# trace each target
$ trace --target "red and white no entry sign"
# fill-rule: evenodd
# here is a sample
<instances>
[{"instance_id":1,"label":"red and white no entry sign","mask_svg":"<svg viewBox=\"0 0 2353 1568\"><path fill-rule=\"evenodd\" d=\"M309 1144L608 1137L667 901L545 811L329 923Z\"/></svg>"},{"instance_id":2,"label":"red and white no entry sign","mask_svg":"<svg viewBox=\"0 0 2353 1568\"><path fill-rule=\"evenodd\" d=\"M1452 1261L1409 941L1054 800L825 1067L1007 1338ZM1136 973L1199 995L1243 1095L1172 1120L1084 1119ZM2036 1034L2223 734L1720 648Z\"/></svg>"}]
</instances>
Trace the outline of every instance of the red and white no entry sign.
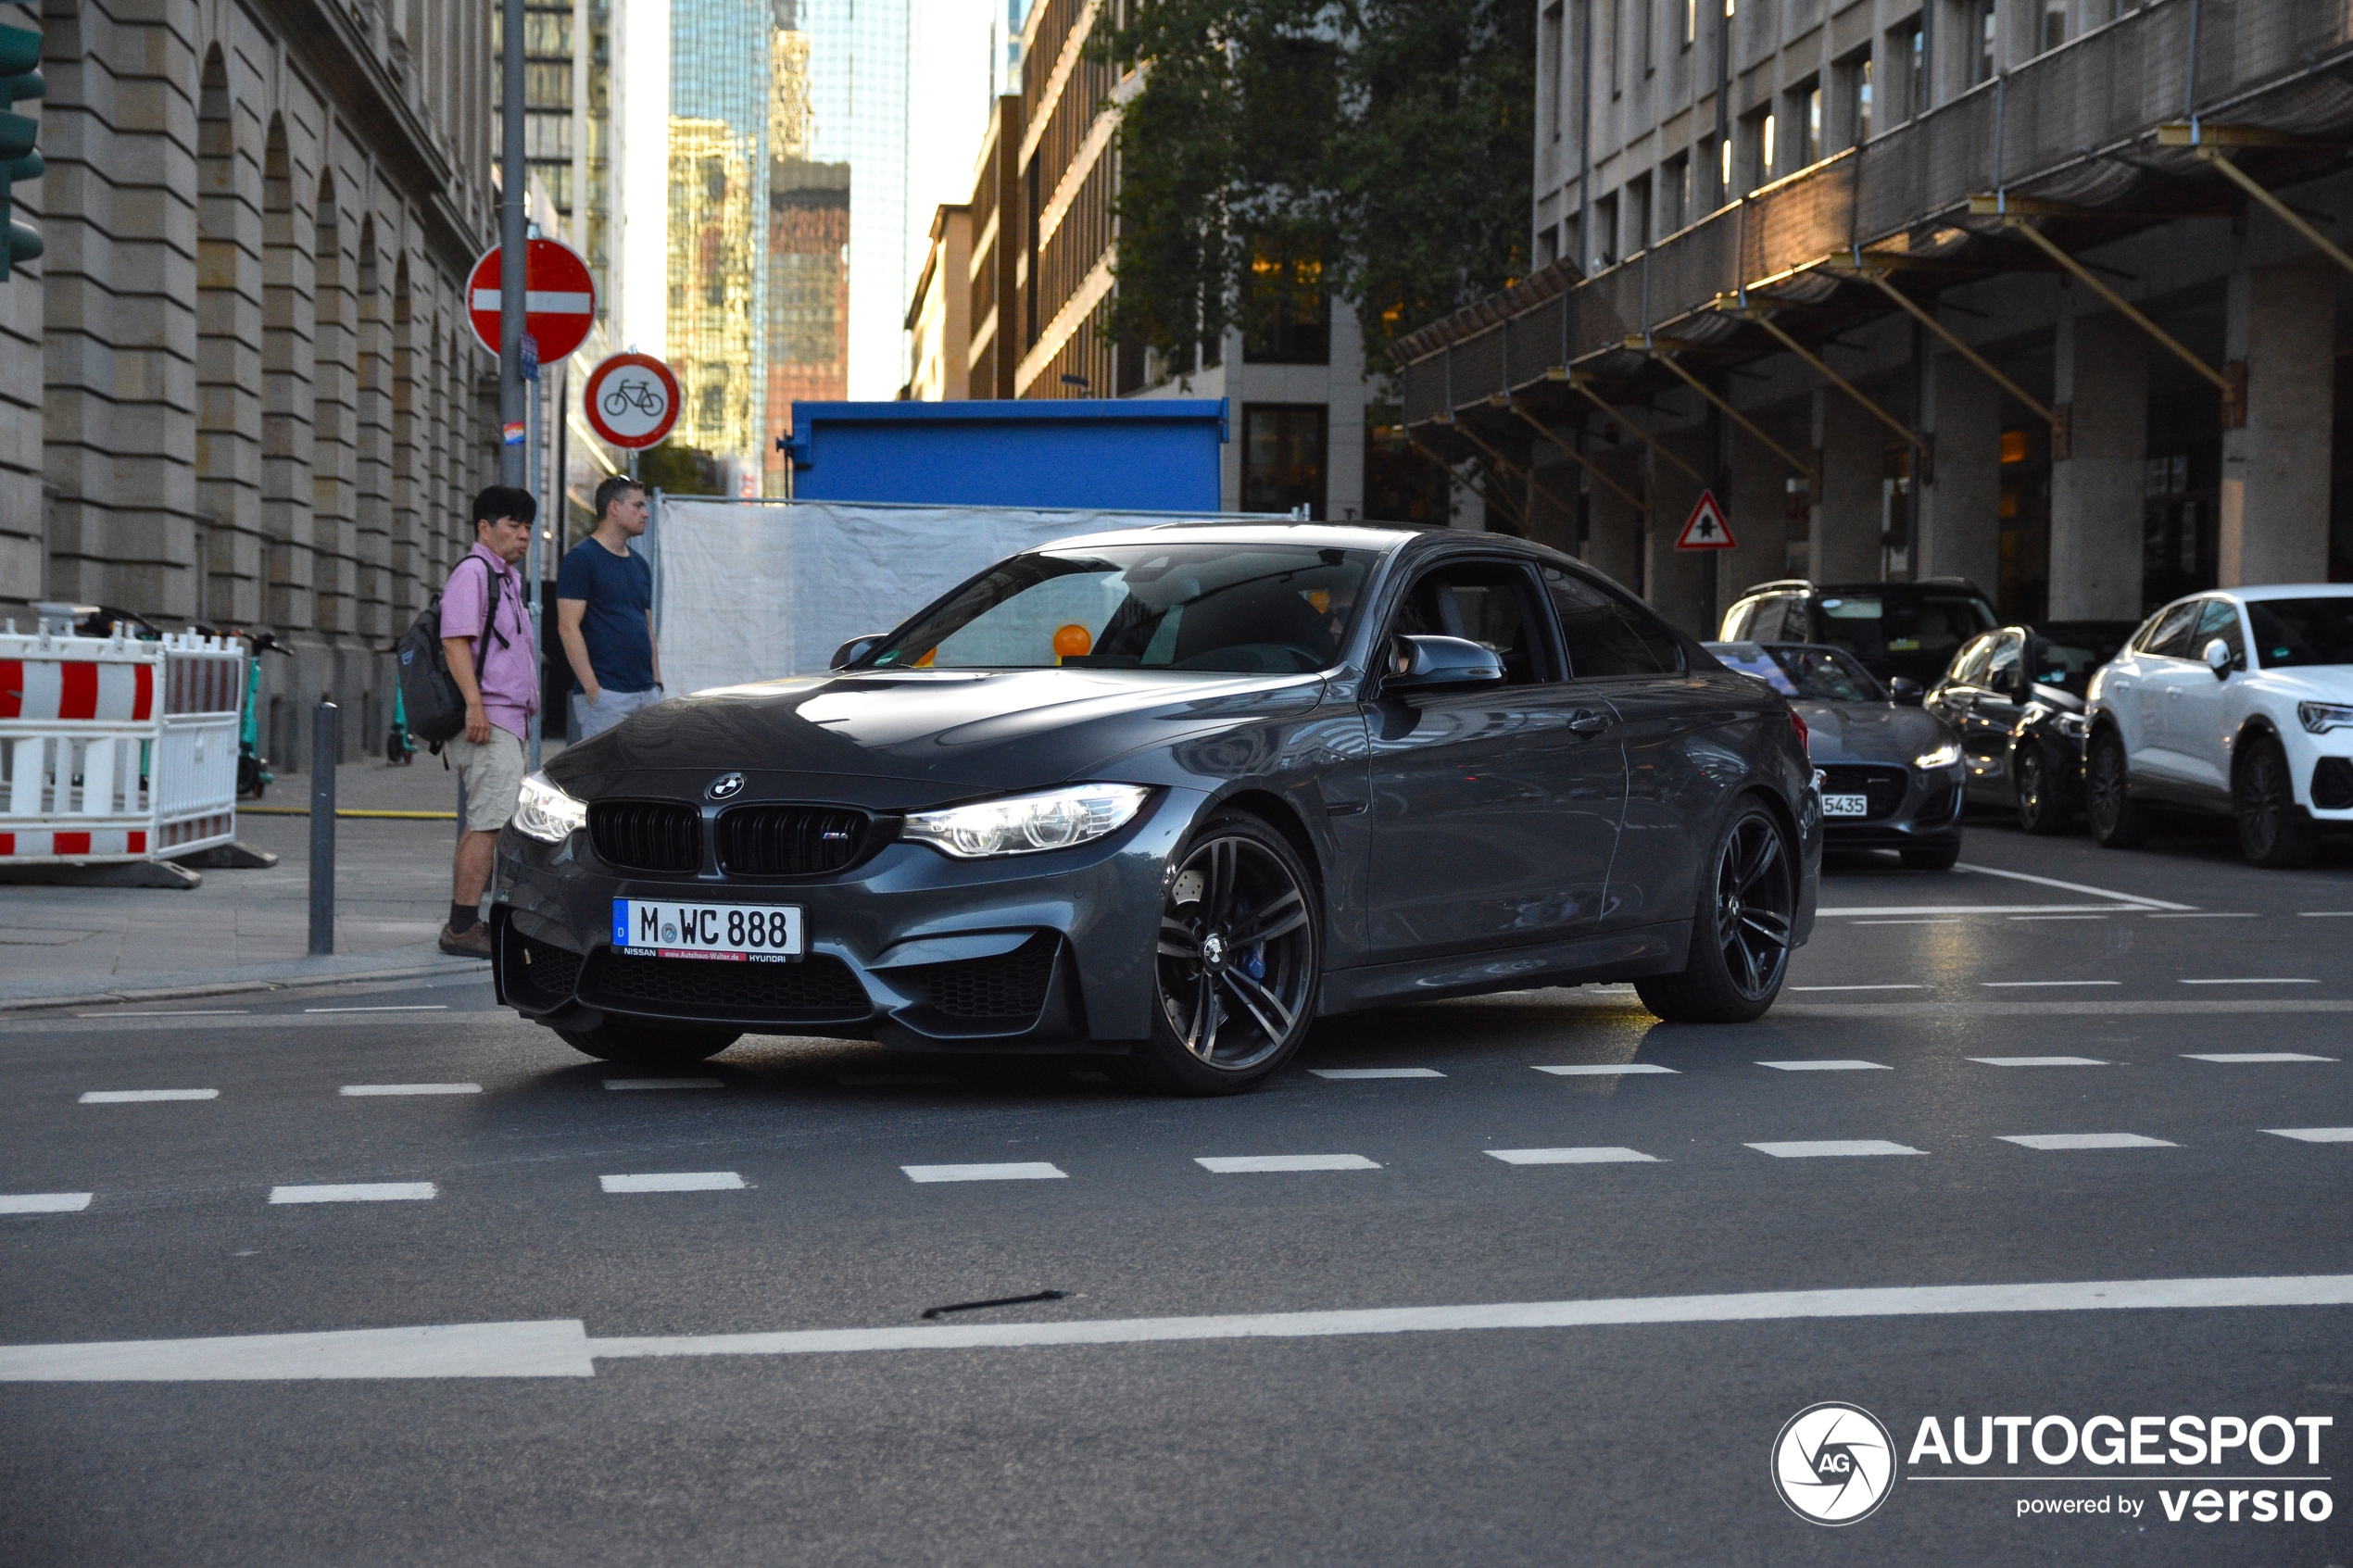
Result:
<instances>
[{"instance_id":1,"label":"red and white no entry sign","mask_svg":"<svg viewBox=\"0 0 2353 1568\"><path fill-rule=\"evenodd\" d=\"M595 282L584 259L569 246L554 239L535 238L527 242L525 332L535 340L541 363L556 362L575 351L585 339L595 320ZM494 246L476 262L466 284L469 319L478 341L493 355L500 351L501 247Z\"/></svg>"},{"instance_id":2,"label":"red and white no entry sign","mask_svg":"<svg viewBox=\"0 0 2353 1568\"><path fill-rule=\"evenodd\" d=\"M634 352L612 356L600 362L586 379L584 395L585 415L596 434L613 445L631 450L648 448L661 442L675 424L681 397L675 377L662 361L651 356Z\"/></svg>"}]
</instances>

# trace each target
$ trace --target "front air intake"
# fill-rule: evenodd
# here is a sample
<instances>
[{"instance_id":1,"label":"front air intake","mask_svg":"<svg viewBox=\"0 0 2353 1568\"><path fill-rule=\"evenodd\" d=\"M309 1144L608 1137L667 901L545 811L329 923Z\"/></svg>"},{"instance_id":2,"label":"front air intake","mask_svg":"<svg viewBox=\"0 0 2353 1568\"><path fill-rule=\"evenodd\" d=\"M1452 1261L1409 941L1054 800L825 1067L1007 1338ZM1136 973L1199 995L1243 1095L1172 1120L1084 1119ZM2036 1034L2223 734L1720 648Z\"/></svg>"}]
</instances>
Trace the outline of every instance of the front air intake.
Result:
<instances>
[{"instance_id":1,"label":"front air intake","mask_svg":"<svg viewBox=\"0 0 2353 1568\"><path fill-rule=\"evenodd\" d=\"M694 807L677 802L601 801L589 804L587 817L591 843L599 859L615 868L653 872L692 873L701 870L700 815Z\"/></svg>"}]
</instances>

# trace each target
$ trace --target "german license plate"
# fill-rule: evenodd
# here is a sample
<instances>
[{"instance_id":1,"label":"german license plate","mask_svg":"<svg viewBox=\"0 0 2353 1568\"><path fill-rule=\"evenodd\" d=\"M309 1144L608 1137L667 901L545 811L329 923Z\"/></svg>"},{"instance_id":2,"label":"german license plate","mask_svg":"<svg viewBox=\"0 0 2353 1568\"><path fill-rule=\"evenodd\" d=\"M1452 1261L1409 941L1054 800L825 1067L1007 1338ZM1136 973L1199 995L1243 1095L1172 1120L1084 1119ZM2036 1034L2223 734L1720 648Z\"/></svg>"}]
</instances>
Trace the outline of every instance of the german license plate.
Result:
<instances>
[{"instance_id":1,"label":"german license plate","mask_svg":"<svg viewBox=\"0 0 2353 1568\"><path fill-rule=\"evenodd\" d=\"M802 909L793 906L714 905L664 901L614 899L612 946L634 956L749 961L786 961L802 957L804 950Z\"/></svg>"},{"instance_id":2,"label":"german license plate","mask_svg":"<svg viewBox=\"0 0 2353 1568\"><path fill-rule=\"evenodd\" d=\"M1826 794L1822 797L1825 817L1863 817L1869 815L1869 801L1866 794Z\"/></svg>"}]
</instances>

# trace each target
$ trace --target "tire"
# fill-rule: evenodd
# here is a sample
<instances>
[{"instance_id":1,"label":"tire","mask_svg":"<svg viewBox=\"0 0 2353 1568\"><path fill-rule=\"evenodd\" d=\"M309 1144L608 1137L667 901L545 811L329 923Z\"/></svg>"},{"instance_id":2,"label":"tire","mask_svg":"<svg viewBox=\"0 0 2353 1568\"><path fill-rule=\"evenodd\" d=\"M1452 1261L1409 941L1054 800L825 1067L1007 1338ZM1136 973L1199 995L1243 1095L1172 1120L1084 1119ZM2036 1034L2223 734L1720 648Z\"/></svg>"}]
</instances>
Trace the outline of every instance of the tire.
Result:
<instances>
[{"instance_id":1,"label":"tire","mask_svg":"<svg viewBox=\"0 0 2353 1568\"><path fill-rule=\"evenodd\" d=\"M2243 856L2250 864L2266 869L2296 869L2310 864L2318 850L2318 834L2309 820L2298 813L2294 798L2290 764L2276 736L2264 734L2252 738L2245 747L2233 781L2233 806Z\"/></svg>"},{"instance_id":2,"label":"tire","mask_svg":"<svg viewBox=\"0 0 2353 1568\"><path fill-rule=\"evenodd\" d=\"M1737 1022L1759 1018L1773 1005L1785 977L1798 891L1797 873L1788 838L1777 818L1755 797L1746 797L1735 809L1705 859L1685 970L1676 974L1639 978L1633 983L1644 1006L1669 1022Z\"/></svg>"},{"instance_id":3,"label":"tire","mask_svg":"<svg viewBox=\"0 0 2353 1568\"><path fill-rule=\"evenodd\" d=\"M1133 1086L1159 1093L1203 1097L1244 1093L1280 1071L1297 1052L1312 1023L1320 983L1322 917L1314 879L1289 840L1254 815L1220 812L1198 827L1165 880L1155 964L1157 980L1151 1035L1119 1063L1117 1076Z\"/></svg>"},{"instance_id":4,"label":"tire","mask_svg":"<svg viewBox=\"0 0 2353 1568\"><path fill-rule=\"evenodd\" d=\"M1961 848L1961 842L1957 838L1948 841L1926 844L1916 847L1903 847L1898 851L1901 862L1906 870L1939 872L1951 870L1957 862Z\"/></svg>"},{"instance_id":5,"label":"tire","mask_svg":"<svg viewBox=\"0 0 2353 1568\"><path fill-rule=\"evenodd\" d=\"M2032 836L2055 835L2067 830L2070 814L2064 804L2057 770L2053 768L2046 746L2036 741L2016 754L2012 768L2015 783L2017 817L2020 830Z\"/></svg>"},{"instance_id":6,"label":"tire","mask_svg":"<svg viewBox=\"0 0 2353 1568\"><path fill-rule=\"evenodd\" d=\"M2141 847L2155 832L2149 809L2130 797L2128 764L2121 738L2113 731L2103 731L2094 735L2087 753L2085 779L2085 812L2095 838L2103 847L2127 849Z\"/></svg>"},{"instance_id":7,"label":"tire","mask_svg":"<svg viewBox=\"0 0 2353 1568\"><path fill-rule=\"evenodd\" d=\"M732 1046L741 1035L736 1032L620 1022L609 1020L591 1029L556 1031L564 1041L585 1054L602 1060L648 1066L686 1066L702 1061Z\"/></svg>"}]
</instances>

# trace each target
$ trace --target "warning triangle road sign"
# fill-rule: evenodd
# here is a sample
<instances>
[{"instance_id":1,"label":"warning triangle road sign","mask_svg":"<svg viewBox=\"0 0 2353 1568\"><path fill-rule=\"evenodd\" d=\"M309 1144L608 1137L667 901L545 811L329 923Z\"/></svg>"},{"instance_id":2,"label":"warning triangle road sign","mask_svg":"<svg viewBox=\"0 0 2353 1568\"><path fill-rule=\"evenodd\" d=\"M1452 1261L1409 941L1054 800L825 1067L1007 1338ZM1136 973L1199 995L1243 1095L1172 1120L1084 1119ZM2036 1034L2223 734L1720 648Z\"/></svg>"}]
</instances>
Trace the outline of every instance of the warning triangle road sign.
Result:
<instances>
[{"instance_id":1,"label":"warning triangle road sign","mask_svg":"<svg viewBox=\"0 0 2353 1568\"><path fill-rule=\"evenodd\" d=\"M1726 514L1709 489L1703 491L1675 542L1675 549L1692 551L1737 549L1737 543L1730 531Z\"/></svg>"}]
</instances>

